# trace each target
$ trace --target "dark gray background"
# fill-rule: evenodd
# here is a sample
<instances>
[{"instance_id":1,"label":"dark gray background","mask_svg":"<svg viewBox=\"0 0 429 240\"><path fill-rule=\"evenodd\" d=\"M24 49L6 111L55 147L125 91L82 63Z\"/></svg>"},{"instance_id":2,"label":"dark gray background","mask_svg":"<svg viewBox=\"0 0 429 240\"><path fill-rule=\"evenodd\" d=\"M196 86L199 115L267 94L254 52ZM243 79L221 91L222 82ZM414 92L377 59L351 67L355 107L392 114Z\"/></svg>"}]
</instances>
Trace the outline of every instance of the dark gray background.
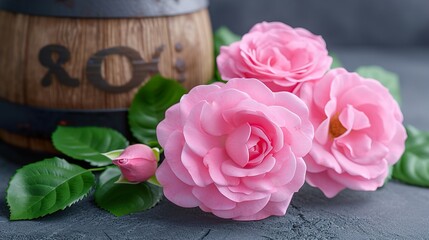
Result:
<instances>
[{"instance_id":1,"label":"dark gray background","mask_svg":"<svg viewBox=\"0 0 429 240\"><path fill-rule=\"evenodd\" d=\"M210 10L214 30L223 25L230 27L235 32L242 34L248 31L254 23L265 21L279 21L284 22L294 27L304 27L315 33L323 36L330 47L345 46L389 46L400 47L429 45L429 1L425 0L210 0Z\"/></svg>"}]
</instances>

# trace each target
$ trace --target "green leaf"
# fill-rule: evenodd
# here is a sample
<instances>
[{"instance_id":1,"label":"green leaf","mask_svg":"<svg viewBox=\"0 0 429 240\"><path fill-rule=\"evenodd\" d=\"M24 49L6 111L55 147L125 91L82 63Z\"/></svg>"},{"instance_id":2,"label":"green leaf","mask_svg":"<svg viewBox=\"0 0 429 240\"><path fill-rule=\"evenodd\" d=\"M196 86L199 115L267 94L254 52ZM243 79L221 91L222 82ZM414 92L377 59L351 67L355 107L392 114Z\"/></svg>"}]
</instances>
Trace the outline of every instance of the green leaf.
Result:
<instances>
[{"instance_id":1,"label":"green leaf","mask_svg":"<svg viewBox=\"0 0 429 240\"><path fill-rule=\"evenodd\" d=\"M367 78L371 78L377 80L389 90L392 95L398 103L401 103L399 76L394 73L386 70L381 67L377 66L362 66L357 69L356 72L363 77Z\"/></svg>"},{"instance_id":2,"label":"green leaf","mask_svg":"<svg viewBox=\"0 0 429 240\"><path fill-rule=\"evenodd\" d=\"M103 154L104 153L119 149L125 149L128 145L128 140L118 132L112 129L95 127L67 127L59 126L53 134L52 138L54 146L61 152L68 156L80 160L88 161L92 166L105 166L113 163L111 159Z\"/></svg>"},{"instance_id":3,"label":"green leaf","mask_svg":"<svg viewBox=\"0 0 429 240\"><path fill-rule=\"evenodd\" d=\"M330 53L330 55L333 59L333 61L331 65L331 69L338 68L342 67L342 64L337 55L333 53Z\"/></svg>"},{"instance_id":4,"label":"green leaf","mask_svg":"<svg viewBox=\"0 0 429 240\"><path fill-rule=\"evenodd\" d=\"M221 46L230 45L231 43L239 41L241 38L240 36L234 33L226 27L224 26L222 27L220 27L214 34L214 42L216 57L220 52L220 48Z\"/></svg>"},{"instance_id":5,"label":"green leaf","mask_svg":"<svg viewBox=\"0 0 429 240\"><path fill-rule=\"evenodd\" d=\"M394 165L393 178L409 184L425 187L429 187L429 132L420 131L412 126L408 126L407 131L408 137L406 141L406 145L405 152L399 161L399 162Z\"/></svg>"},{"instance_id":6,"label":"green leaf","mask_svg":"<svg viewBox=\"0 0 429 240\"><path fill-rule=\"evenodd\" d=\"M148 183L132 184L123 184L115 183L121 175L121 173L119 169L115 167L111 167L102 173L95 193L95 200L98 206L108 211L116 216L121 216L150 209L160 201L162 197L162 188L153 185Z\"/></svg>"},{"instance_id":7,"label":"green leaf","mask_svg":"<svg viewBox=\"0 0 429 240\"><path fill-rule=\"evenodd\" d=\"M156 135L156 127L165 117L165 113L168 108L180 101L180 99L187 91L176 81L165 78L159 75L155 75L139 90L135 97L129 110L129 115L128 115L131 131L134 137L142 143L152 147L159 147Z\"/></svg>"},{"instance_id":8,"label":"green leaf","mask_svg":"<svg viewBox=\"0 0 429 240\"><path fill-rule=\"evenodd\" d=\"M221 46L229 45L234 42L238 41L242 38L240 36L236 34L231 31L226 27L220 27L214 34L214 43L215 71L215 75L213 79L209 82L209 84L215 82L225 82L221 77L217 67L216 60L217 56L220 54L220 50Z\"/></svg>"},{"instance_id":9,"label":"green leaf","mask_svg":"<svg viewBox=\"0 0 429 240\"><path fill-rule=\"evenodd\" d=\"M7 193L7 200L10 210L10 220L16 220L33 219L47 215L63 209L75 203L85 197L89 192L91 188L95 183L94 175L89 171L78 166L70 164L65 160L58 158L50 158L42 161L27 165L17 171L10 181Z\"/></svg>"}]
</instances>

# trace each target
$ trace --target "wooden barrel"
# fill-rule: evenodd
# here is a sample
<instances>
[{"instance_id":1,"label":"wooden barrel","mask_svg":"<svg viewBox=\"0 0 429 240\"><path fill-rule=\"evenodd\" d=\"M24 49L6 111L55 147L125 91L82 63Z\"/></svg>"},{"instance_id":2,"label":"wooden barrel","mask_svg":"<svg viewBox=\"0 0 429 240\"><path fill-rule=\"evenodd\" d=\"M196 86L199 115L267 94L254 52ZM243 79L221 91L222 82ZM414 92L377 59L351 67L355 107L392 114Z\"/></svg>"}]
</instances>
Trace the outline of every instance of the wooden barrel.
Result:
<instances>
[{"instance_id":1,"label":"wooden barrel","mask_svg":"<svg viewBox=\"0 0 429 240\"><path fill-rule=\"evenodd\" d=\"M112 127L122 132L127 132L126 110L139 86L143 85L151 75L158 73L166 77L176 79L188 88L208 82L213 73L213 47L211 26L207 8L208 0L131 0L127 1L107 0L0 0L0 138L4 141L21 147L45 152L53 150L49 138L57 125Z\"/></svg>"}]
</instances>

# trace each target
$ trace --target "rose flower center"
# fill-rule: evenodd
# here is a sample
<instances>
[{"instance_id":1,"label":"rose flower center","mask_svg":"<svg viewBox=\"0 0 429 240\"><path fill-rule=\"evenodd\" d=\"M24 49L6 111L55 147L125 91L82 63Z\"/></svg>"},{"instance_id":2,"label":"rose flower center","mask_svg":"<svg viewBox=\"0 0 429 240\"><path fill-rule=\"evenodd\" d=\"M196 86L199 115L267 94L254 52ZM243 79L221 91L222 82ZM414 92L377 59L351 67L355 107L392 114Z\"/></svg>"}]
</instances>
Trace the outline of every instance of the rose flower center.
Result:
<instances>
[{"instance_id":1,"label":"rose flower center","mask_svg":"<svg viewBox=\"0 0 429 240\"><path fill-rule=\"evenodd\" d=\"M344 134L347 130L342 124L339 119L339 114L336 114L331 118L329 126L329 133L332 138L336 138Z\"/></svg>"}]
</instances>

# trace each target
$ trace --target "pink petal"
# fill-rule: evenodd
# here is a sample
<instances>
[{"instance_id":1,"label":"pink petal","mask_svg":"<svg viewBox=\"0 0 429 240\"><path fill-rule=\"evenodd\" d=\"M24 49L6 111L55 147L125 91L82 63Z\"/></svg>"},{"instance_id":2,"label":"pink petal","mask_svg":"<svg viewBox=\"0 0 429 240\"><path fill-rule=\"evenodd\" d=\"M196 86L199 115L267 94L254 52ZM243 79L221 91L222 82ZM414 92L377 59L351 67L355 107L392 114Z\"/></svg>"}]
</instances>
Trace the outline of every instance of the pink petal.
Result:
<instances>
[{"instance_id":1,"label":"pink petal","mask_svg":"<svg viewBox=\"0 0 429 240\"><path fill-rule=\"evenodd\" d=\"M156 173L156 177L163 187L164 195L172 202L179 206L187 208L197 207L199 204L198 198L197 200L192 193L192 187L188 185L183 183L172 171L169 166L165 161L159 167Z\"/></svg>"},{"instance_id":2,"label":"pink petal","mask_svg":"<svg viewBox=\"0 0 429 240\"><path fill-rule=\"evenodd\" d=\"M240 42L236 42L231 44L231 45L227 47L223 46L220 49L220 55L216 58L217 64L219 71L220 72L223 79L228 80L235 78L242 77L244 77L244 73L238 69L240 66L242 61L241 56L239 59L238 56L240 56L241 51L239 47L240 46Z\"/></svg>"},{"instance_id":3,"label":"pink petal","mask_svg":"<svg viewBox=\"0 0 429 240\"><path fill-rule=\"evenodd\" d=\"M367 154L372 154L370 151L372 147L373 143L371 138L367 135L362 133L357 132L353 132L348 135L341 138L336 139L335 142L338 146L341 146L346 148L350 154L350 157L354 159L357 158L365 158Z\"/></svg>"},{"instance_id":4,"label":"pink petal","mask_svg":"<svg viewBox=\"0 0 429 240\"><path fill-rule=\"evenodd\" d=\"M236 129L230 134L226 140L225 147L226 151L232 160L237 164L242 167L246 166L249 161L249 152L246 143L248 142L251 132L251 128L249 124L245 123Z\"/></svg>"},{"instance_id":5,"label":"pink petal","mask_svg":"<svg viewBox=\"0 0 429 240\"><path fill-rule=\"evenodd\" d=\"M208 134L202 129L200 115L203 108L206 103L202 102L193 108L184 126L183 131L184 136L186 142L191 149L193 151L200 156L203 157L213 148L221 146L221 139Z\"/></svg>"},{"instance_id":6,"label":"pink petal","mask_svg":"<svg viewBox=\"0 0 429 240\"><path fill-rule=\"evenodd\" d=\"M251 101L244 101L235 109L228 110L224 112L224 116L227 121L236 126L240 126L243 124L247 123L251 126L257 126L263 130L264 134L271 139L270 144L274 149L276 151L283 147L284 142L283 140L284 138L282 130L276 124L272 122L269 118L262 110L263 106L260 106L259 110L254 110L251 108L253 104ZM255 103L255 107L259 104Z\"/></svg>"},{"instance_id":7,"label":"pink petal","mask_svg":"<svg viewBox=\"0 0 429 240\"><path fill-rule=\"evenodd\" d=\"M399 160L403 153L405 149L405 141L407 137L407 135L404 126L399 122L397 122L396 127L395 133L396 133L393 137L388 147L390 150L387 156L386 155L386 159L390 165L394 164Z\"/></svg>"},{"instance_id":8,"label":"pink petal","mask_svg":"<svg viewBox=\"0 0 429 240\"><path fill-rule=\"evenodd\" d=\"M340 97L344 96L347 96L350 89L359 88L361 85L361 80L359 76L355 73L349 73L346 71L338 70L335 73L336 70L332 70L334 76L332 79L330 93L329 95L331 99L335 98L339 98L339 102L347 104L349 102L345 102L343 98ZM339 107L344 109L345 104ZM366 95L360 95L361 98Z\"/></svg>"},{"instance_id":9,"label":"pink petal","mask_svg":"<svg viewBox=\"0 0 429 240\"><path fill-rule=\"evenodd\" d=\"M251 168L243 168L237 165L237 164L230 160L225 161L222 163L221 170L225 175L235 177L241 177L256 176L262 174L269 173L274 166L276 161L272 156L267 156L262 163Z\"/></svg>"},{"instance_id":10,"label":"pink petal","mask_svg":"<svg viewBox=\"0 0 429 240\"><path fill-rule=\"evenodd\" d=\"M251 221L264 219L270 216L283 216L285 215L291 200L292 195L288 201L280 202L268 202L266 206L260 211L255 214L250 216L245 216L236 218L233 220L244 221Z\"/></svg>"},{"instance_id":11,"label":"pink petal","mask_svg":"<svg viewBox=\"0 0 429 240\"><path fill-rule=\"evenodd\" d=\"M371 124L370 128L366 129L366 133L375 141L388 142L391 140L395 133L392 129L396 129L396 125L397 121L392 119L392 115L391 110L382 108L381 105L377 106L378 105L364 105L359 107L359 110L365 113L368 118Z\"/></svg>"},{"instance_id":12,"label":"pink petal","mask_svg":"<svg viewBox=\"0 0 429 240\"><path fill-rule=\"evenodd\" d=\"M304 157L304 159L307 167L307 171L309 172L316 173L324 171L327 169L326 167L319 164L315 162L315 161L311 155L312 154L309 154Z\"/></svg>"},{"instance_id":13,"label":"pink petal","mask_svg":"<svg viewBox=\"0 0 429 240\"><path fill-rule=\"evenodd\" d=\"M230 108L234 107L242 101L249 98L247 94L242 92L235 89L227 89L227 90L220 92L215 98L213 102L204 105L200 116L202 129L209 134L215 136L220 136L231 132L234 128L224 120L222 113Z\"/></svg>"},{"instance_id":14,"label":"pink petal","mask_svg":"<svg viewBox=\"0 0 429 240\"><path fill-rule=\"evenodd\" d=\"M236 220L240 219L244 217L251 218L251 216L256 214L264 208L267 204L269 200L269 197L264 197L266 198L250 201L246 201L238 203L236 208L226 211L214 210L213 213L217 216L224 218L231 218Z\"/></svg>"},{"instance_id":15,"label":"pink petal","mask_svg":"<svg viewBox=\"0 0 429 240\"><path fill-rule=\"evenodd\" d=\"M293 178L286 184L282 186L277 188L277 192L274 192L271 196L271 200L269 201L275 202L279 202L290 201L294 193L294 192L298 192L305 182L306 172L306 166L304 160L300 158L299 158L297 159L296 160L296 169Z\"/></svg>"},{"instance_id":16,"label":"pink petal","mask_svg":"<svg viewBox=\"0 0 429 240\"><path fill-rule=\"evenodd\" d=\"M273 141L274 140L269 138L272 136L266 135L268 134L257 125L259 124L255 124L255 126L252 126L251 129L251 137L255 137L259 138L259 141L263 141L264 142L268 145L265 151L265 153L269 153L273 150L273 145L279 148L283 147L283 145L284 143L278 139L274 139L278 141L278 143L272 143L271 141ZM275 152L278 149L274 149ZM283 135L279 136L282 137ZM265 156L267 154L263 155Z\"/></svg>"},{"instance_id":17,"label":"pink petal","mask_svg":"<svg viewBox=\"0 0 429 240\"><path fill-rule=\"evenodd\" d=\"M165 158L164 162L169 165L171 169L180 180L189 185L193 185L195 184L187 169L183 165L181 158L182 150L184 143L184 139L182 133L179 131L174 131L171 135L166 144L164 148Z\"/></svg>"},{"instance_id":18,"label":"pink petal","mask_svg":"<svg viewBox=\"0 0 429 240\"><path fill-rule=\"evenodd\" d=\"M165 119L159 123L156 129L157 139L161 146L165 146L166 143L172 132L173 132L182 128L181 121L178 121L178 119L181 119L180 111L180 107L179 104L176 104L171 107L166 111L165 115Z\"/></svg>"},{"instance_id":19,"label":"pink petal","mask_svg":"<svg viewBox=\"0 0 429 240\"><path fill-rule=\"evenodd\" d=\"M302 119L294 113L284 108L277 106L270 107L270 111L275 111L275 114L271 114L270 119L275 122L280 126L284 126L282 129L284 136L285 143L291 146L292 150L296 155L300 157L306 155L310 151L313 139L313 128L311 124L307 118ZM275 119L274 115L281 116L283 119L283 121ZM277 151L280 147L275 148Z\"/></svg>"},{"instance_id":20,"label":"pink petal","mask_svg":"<svg viewBox=\"0 0 429 240\"><path fill-rule=\"evenodd\" d=\"M281 22L264 22L266 21L259 23L254 25L249 32L265 32L273 30L280 30L287 31L291 31L294 29L291 27Z\"/></svg>"},{"instance_id":21,"label":"pink petal","mask_svg":"<svg viewBox=\"0 0 429 240\"><path fill-rule=\"evenodd\" d=\"M330 122L330 118L327 118L318 126L315 132L315 139L319 144L323 145L328 144L329 139L330 141L329 130Z\"/></svg>"},{"instance_id":22,"label":"pink petal","mask_svg":"<svg viewBox=\"0 0 429 240\"><path fill-rule=\"evenodd\" d=\"M223 163L227 161L231 161L232 162L226 154L224 150L219 148L213 148L204 158L204 163L207 165L209 173L211 177L211 178L216 184L224 186L238 185L240 180L234 176L229 176L223 172L221 168Z\"/></svg>"},{"instance_id":23,"label":"pink petal","mask_svg":"<svg viewBox=\"0 0 429 240\"><path fill-rule=\"evenodd\" d=\"M195 187L192 192L197 199L203 203L205 207L209 208L211 211L216 210L233 210L237 205L238 204L225 197L221 194L214 184L210 185L202 188L203 187Z\"/></svg>"},{"instance_id":24,"label":"pink petal","mask_svg":"<svg viewBox=\"0 0 429 240\"><path fill-rule=\"evenodd\" d=\"M338 174L333 172L328 171L329 176L335 181L339 182L345 186L346 187L355 190L374 191L379 187L383 185L388 173L388 171L387 167L386 167L383 172L380 173L380 175L372 179L368 179L357 176L353 176L346 173L342 174Z\"/></svg>"},{"instance_id":25,"label":"pink petal","mask_svg":"<svg viewBox=\"0 0 429 240\"><path fill-rule=\"evenodd\" d=\"M310 154L313 160L318 164L327 168L333 169L337 172L340 173L343 171L340 164L339 164L337 159L331 153L329 148L326 148L320 144L314 143L313 146L312 151L311 149Z\"/></svg>"},{"instance_id":26,"label":"pink petal","mask_svg":"<svg viewBox=\"0 0 429 240\"><path fill-rule=\"evenodd\" d=\"M333 117L337 112L337 99L333 98L334 99L329 100L325 106L324 109L325 115L328 117Z\"/></svg>"},{"instance_id":27,"label":"pink petal","mask_svg":"<svg viewBox=\"0 0 429 240\"><path fill-rule=\"evenodd\" d=\"M325 196L329 198L333 198L335 196L341 191L346 188L343 184L332 179L328 173L328 171L323 171L325 172L315 173L307 173L307 175L306 179L308 184L314 187L318 188L323 192Z\"/></svg>"},{"instance_id":28,"label":"pink petal","mask_svg":"<svg viewBox=\"0 0 429 240\"><path fill-rule=\"evenodd\" d=\"M258 176L248 177L242 179L242 183L247 187L255 191L266 192L270 192L275 189L275 185L274 185L271 177L268 177L261 175Z\"/></svg>"},{"instance_id":29,"label":"pink petal","mask_svg":"<svg viewBox=\"0 0 429 240\"><path fill-rule=\"evenodd\" d=\"M285 107L287 109L297 115L302 119L306 119L309 115L309 111L307 105L299 98L293 94L285 92L280 92L275 94L275 100L273 104L276 105Z\"/></svg>"},{"instance_id":30,"label":"pink petal","mask_svg":"<svg viewBox=\"0 0 429 240\"><path fill-rule=\"evenodd\" d=\"M250 193L245 194L247 193L236 192L232 191L229 187L219 186L218 187L219 191L226 197L231 200L238 203L244 202L246 201L250 201L263 199L267 197L267 193L265 192L261 192L255 191L249 194Z\"/></svg>"},{"instance_id":31,"label":"pink petal","mask_svg":"<svg viewBox=\"0 0 429 240\"><path fill-rule=\"evenodd\" d=\"M341 123L346 129L359 130L363 129L368 128L371 126L369 118L362 112L356 109L352 106L351 105L347 105L347 107L340 113L339 118L339 119Z\"/></svg>"},{"instance_id":32,"label":"pink petal","mask_svg":"<svg viewBox=\"0 0 429 240\"><path fill-rule=\"evenodd\" d=\"M355 162L350 159L349 159L342 153L337 149L333 146L332 151L333 154L344 171L351 175L355 176L359 176L366 179L371 179L377 177L387 169L387 161L384 159L378 159L378 161L372 161L371 164L362 165Z\"/></svg>"},{"instance_id":33,"label":"pink petal","mask_svg":"<svg viewBox=\"0 0 429 240\"><path fill-rule=\"evenodd\" d=\"M221 89L221 87L215 84L210 84L212 85L200 85L191 89L189 93L183 96L180 101L180 109L183 121L185 121L193 109L202 102L208 101L212 100L210 96L212 96ZM175 119L176 121L179 119Z\"/></svg>"},{"instance_id":34,"label":"pink petal","mask_svg":"<svg viewBox=\"0 0 429 240\"><path fill-rule=\"evenodd\" d=\"M279 157L283 155L282 153L281 155L277 153L273 156L279 161L276 162L281 162L282 164L280 169L276 171L272 171L266 175L266 177L271 179L275 186L282 186L289 183L291 181L296 177L297 163L297 161L302 161L302 159L297 160L295 156L291 150L286 148L281 152L287 153L288 154L284 157ZM301 174L303 173L298 173Z\"/></svg>"},{"instance_id":35,"label":"pink petal","mask_svg":"<svg viewBox=\"0 0 429 240\"><path fill-rule=\"evenodd\" d=\"M227 89L228 88L236 89L246 93L253 99L258 102L265 104L270 104L272 103L274 99L274 95L272 91L260 81L256 79L246 79L246 81L243 81L239 79L232 79L228 81Z\"/></svg>"},{"instance_id":36,"label":"pink petal","mask_svg":"<svg viewBox=\"0 0 429 240\"><path fill-rule=\"evenodd\" d=\"M321 109L323 109L327 103L329 101L333 98L330 94L332 86L331 86L333 79L338 75L340 75L348 72L344 69L342 68L338 68L328 72L322 79L315 84L314 89L315 89L314 94L313 100L316 105Z\"/></svg>"},{"instance_id":37,"label":"pink petal","mask_svg":"<svg viewBox=\"0 0 429 240\"><path fill-rule=\"evenodd\" d=\"M351 105L357 108L358 106L365 105L377 105L377 104L385 102L381 94L380 94L374 89L372 89L365 85L359 84L361 85L350 87L352 88L345 89L345 90L342 94L341 98L339 98L339 102L341 102L340 108L344 108L348 105ZM364 96L366 97L361 97Z\"/></svg>"},{"instance_id":38,"label":"pink petal","mask_svg":"<svg viewBox=\"0 0 429 240\"><path fill-rule=\"evenodd\" d=\"M187 144L185 144L185 145L182 152L181 158L183 165L188 171L192 179L195 183L198 186L203 187L213 183L213 181L210 176L207 168L204 164L203 162L203 158L197 155L191 150Z\"/></svg>"}]
</instances>

